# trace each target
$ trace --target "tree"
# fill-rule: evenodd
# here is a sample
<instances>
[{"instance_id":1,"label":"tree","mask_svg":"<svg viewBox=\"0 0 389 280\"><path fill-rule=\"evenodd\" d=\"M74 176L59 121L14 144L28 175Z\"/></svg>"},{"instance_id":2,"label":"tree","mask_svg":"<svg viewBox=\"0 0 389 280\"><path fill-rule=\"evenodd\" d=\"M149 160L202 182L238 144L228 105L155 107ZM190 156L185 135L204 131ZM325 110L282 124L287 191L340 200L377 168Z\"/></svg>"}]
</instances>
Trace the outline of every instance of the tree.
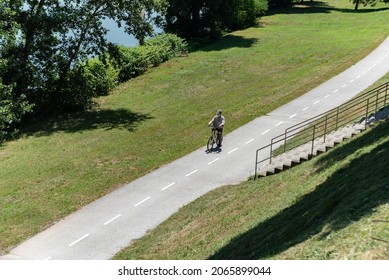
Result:
<instances>
[{"instance_id":1,"label":"tree","mask_svg":"<svg viewBox=\"0 0 389 280\"><path fill-rule=\"evenodd\" d=\"M13 93L13 85L4 85L0 76L0 143L6 139L14 135L16 131L15 126L22 118L25 114L31 111L32 107L27 101L25 95L15 96ZM17 32L16 23L12 21L13 12L9 8L10 0L1 0L0 3L0 75L5 72L9 63L1 54L6 51L7 47L13 45L15 41Z\"/></svg>"},{"instance_id":2,"label":"tree","mask_svg":"<svg viewBox=\"0 0 389 280\"><path fill-rule=\"evenodd\" d=\"M8 46L13 44L15 39L16 31L16 26L15 22L12 22L12 12L9 8L9 0L0 0L0 76L6 68L7 61L2 55L7 47Z\"/></svg>"},{"instance_id":3,"label":"tree","mask_svg":"<svg viewBox=\"0 0 389 280\"><path fill-rule=\"evenodd\" d=\"M2 68L1 76L5 85L14 85L13 93L17 96L26 95L29 101L37 104L39 109L43 110L48 107L72 106L72 102L76 100L90 100L90 98L83 98L79 99L74 96L73 89L69 88L70 80L82 72L82 64L88 57L99 56L110 49L105 36L107 31L102 24L103 20L107 18L112 19L120 26L124 25L126 32L133 35L141 42L153 32L151 22L154 18L156 13L163 8L164 0L110 0L15 0L1 0L2 10L7 11L8 21L17 32L14 42L5 41L1 50L1 55L7 62L7 66ZM74 104L78 106L83 104Z\"/></svg>"},{"instance_id":4,"label":"tree","mask_svg":"<svg viewBox=\"0 0 389 280\"><path fill-rule=\"evenodd\" d=\"M379 2L389 3L389 0L353 0L353 4L355 4L355 8L353 9L358 10L359 6L359 4L361 4L365 6L369 5L374 6Z\"/></svg>"},{"instance_id":5,"label":"tree","mask_svg":"<svg viewBox=\"0 0 389 280\"><path fill-rule=\"evenodd\" d=\"M223 24L227 30L235 30L249 27L255 25L256 23L257 16L263 15L268 10L267 1L257 0L231 0L222 5L222 13L223 15L222 20ZM229 5L225 4L229 3Z\"/></svg>"},{"instance_id":6,"label":"tree","mask_svg":"<svg viewBox=\"0 0 389 280\"><path fill-rule=\"evenodd\" d=\"M208 36L217 36L225 30L234 30L255 25L256 21L256 16L267 11L267 0L206 0L202 1L198 0L168 0L169 4L167 11L166 18L165 31L175 33L186 38Z\"/></svg>"}]
</instances>

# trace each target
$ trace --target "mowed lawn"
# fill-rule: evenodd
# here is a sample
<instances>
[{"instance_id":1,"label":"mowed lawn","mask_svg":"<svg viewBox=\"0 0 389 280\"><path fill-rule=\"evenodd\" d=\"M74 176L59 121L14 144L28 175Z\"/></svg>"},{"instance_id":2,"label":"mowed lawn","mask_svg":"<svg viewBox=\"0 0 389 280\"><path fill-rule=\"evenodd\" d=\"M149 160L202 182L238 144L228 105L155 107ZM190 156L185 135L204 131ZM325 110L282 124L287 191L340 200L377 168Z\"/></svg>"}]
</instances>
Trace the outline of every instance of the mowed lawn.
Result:
<instances>
[{"instance_id":1,"label":"mowed lawn","mask_svg":"<svg viewBox=\"0 0 389 280\"><path fill-rule=\"evenodd\" d=\"M133 241L131 245L117 254L113 259L269 259L284 260L297 259L332 260L357 259L378 259L385 260L389 259L389 252L387 244L389 240L389 229L387 225L389 218L389 156L389 120L369 129L351 140L347 140L333 149L309 161L276 175L249 181L236 185L224 186L208 193L185 206L167 220L141 238ZM371 88L389 81L388 73Z\"/></svg>"},{"instance_id":2,"label":"mowed lawn","mask_svg":"<svg viewBox=\"0 0 389 280\"><path fill-rule=\"evenodd\" d=\"M259 19L259 26L229 34L210 46L169 61L140 77L120 85L108 96L97 99L97 108L93 111L48 119L22 129L21 137L0 147L0 254L6 253L9 249L74 211L120 186L204 145L209 132L206 124L218 108L222 108L227 119L226 133L294 99L347 68L365 56L389 35L389 12L387 5L378 5L373 8L362 8L356 14L350 2L330 0L324 3L309 2Z\"/></svg>"}]
</instances>

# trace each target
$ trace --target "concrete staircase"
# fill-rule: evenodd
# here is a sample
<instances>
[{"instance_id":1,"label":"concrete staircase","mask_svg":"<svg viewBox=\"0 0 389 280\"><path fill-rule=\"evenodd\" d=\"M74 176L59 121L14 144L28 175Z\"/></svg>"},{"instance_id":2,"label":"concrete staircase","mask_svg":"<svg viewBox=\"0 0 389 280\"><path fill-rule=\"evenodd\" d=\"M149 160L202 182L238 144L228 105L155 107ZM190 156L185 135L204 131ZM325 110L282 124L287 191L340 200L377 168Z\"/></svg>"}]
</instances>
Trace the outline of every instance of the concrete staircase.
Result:
<instances>
[{"instance_id":1,"label":"concrete staircase","mask_svg":"<svg viewBox=\"0 0 389 280\"><path fill-rule=\"evenodd\" d=\"M261 168L258 173L258 177L262 177L278 173L310 159L313 157L325 152L346 140L364 131L367 125L372 125L376 122L382 120L387 120L389 116L389 107L386 107L369 116L363 119L358 123L348 125L330 133L325 136L315 139L313 143L311 141L277 156L273 158L271 162Z\"/></svg>"}]
</instances>

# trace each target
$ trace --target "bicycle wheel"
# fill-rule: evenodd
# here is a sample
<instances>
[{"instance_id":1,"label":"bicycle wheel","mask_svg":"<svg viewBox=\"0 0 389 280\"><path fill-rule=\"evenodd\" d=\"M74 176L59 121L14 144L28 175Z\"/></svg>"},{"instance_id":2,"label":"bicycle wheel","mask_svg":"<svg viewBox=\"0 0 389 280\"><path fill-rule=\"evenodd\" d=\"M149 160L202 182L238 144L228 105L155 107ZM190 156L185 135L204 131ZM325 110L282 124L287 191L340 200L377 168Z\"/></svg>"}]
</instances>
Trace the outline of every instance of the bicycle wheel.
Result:
<instances>
[{"instance_id":1,"label":"bicycle wheel","mask_svg":"<svg viewBox=\"0 0 389 280\"><path fill-rule=\"evenodd\" d=\"M211 135L208 140L207 145L207 150L210 151L212 150L215 143L213 136L214 135Z\"/></svg>"}]
</instances>

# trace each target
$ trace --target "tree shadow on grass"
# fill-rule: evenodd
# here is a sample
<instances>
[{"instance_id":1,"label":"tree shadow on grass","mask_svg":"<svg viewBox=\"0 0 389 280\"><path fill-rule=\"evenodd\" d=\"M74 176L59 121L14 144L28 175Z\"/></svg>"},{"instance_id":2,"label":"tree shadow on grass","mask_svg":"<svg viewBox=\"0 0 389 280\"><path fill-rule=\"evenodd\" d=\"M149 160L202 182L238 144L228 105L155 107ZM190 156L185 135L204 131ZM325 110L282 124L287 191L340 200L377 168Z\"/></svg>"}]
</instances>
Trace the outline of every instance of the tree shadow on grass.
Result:
<instances>
[{"instance_id":1,"label":"tree shadow on grass","mask_svg":"<svg viewBox=\"0 0 389 280\"><path fill-rule=\"evenodd\" d=\"M356 141L352 141L340 147L334 152L326 155L318 161L319 168L325 168L346 157L352 152L356 152L366 144L370 144L376 141L386 139L369 152L363 154L349 162L348 166L341 168L323 183L317 186L315 190L304 196L295 204L269 219L259 224L254 228L234 239L227 245L210 257L210 259L263 259L271 257L318 234L321 239L332 232L345 228L351 223L359 220L363 217L372 213L375 208L389 202L389 174L388 170L389 162L389 121L375 129L367 132Z\"/></svg>"},{"instance_id":2,"label":"tree shadow on grass","mask_svg":"<svg viewBox=\"0 0 389 280\"><path fill-rule=\"evenodd\" d=\"M326 3L321 1L306 1L302 2L298 2L294 5L290 7L285 7L270 9L267 15L284 14L302 14L323 13L330 13L332 9L336 9L334 7L330 6Z\"/></svg>"},{"instance_id":3,"label":"tree shadow on grass","mask_svg":"<svg viewBox=\"0 0 389 280\"><path fill-rule=\"evenodd\" d=\"M70 133L92 130L99 129L111 130L112 129L126 129L131 132L135 130L139 123L140 123L153 118L148 114L143 114L124 109L110 110L112 109L106 109L102 110L94 110L52 117L43 122L35 123L29 126L25 127L22 131L23 134L31 135L39 137L40 136L47 136L59 131Z\"/></svg>"},{"instance_id":4,"label":"tree shadow on grass","mask_svg":"<svg viewBox=\"0 0 389 280\"><path fill-rule=\"evenodd\" d=\"M219 51L232 48L249 48L251 47L258 42L258 38L246 38L242 36L239 36L230 34L225 36L224 36L214 43L200 49L200 51Z\"/></svg>"}]
</instances>

